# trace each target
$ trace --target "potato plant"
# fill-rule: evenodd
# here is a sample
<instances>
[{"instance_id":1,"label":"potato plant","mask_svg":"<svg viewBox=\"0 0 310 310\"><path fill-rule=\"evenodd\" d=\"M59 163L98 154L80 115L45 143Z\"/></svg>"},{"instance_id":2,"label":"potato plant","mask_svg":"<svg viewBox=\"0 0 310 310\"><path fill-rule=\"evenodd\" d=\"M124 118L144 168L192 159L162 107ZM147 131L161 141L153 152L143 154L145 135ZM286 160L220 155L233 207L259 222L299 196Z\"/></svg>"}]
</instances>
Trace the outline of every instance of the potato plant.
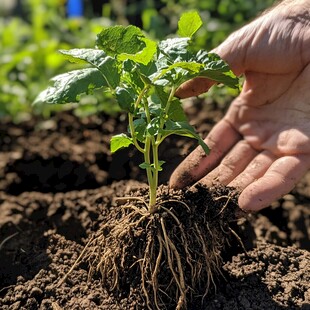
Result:
<instances>
[{"instance_id":1,"label":"potato plant","mask_svg":"<svg viewBox=\"0 0 310 310\"><path fill-rule=\"evenodd\" d=\"M196 10L182 15L178 24L178 36L174 36L158 42L151 39L135 26L114 26L103 29L98 35L95 49L74 49L61 51L71 62L86 63L87 67L59 75L52 79L52 84L37 97L35 104L48 103L55 104L79 101L82 95L91 93L95 90L107 91L113 94L121 109L128 113L128 132L113 136L111 140L111 151L115 152L120 149L133 145L144 155L144 161L139 166L146 171L149 187L149 198L132 197L118 198L121 207L112 208L113 216L103 223L90 241L95 244L90 256L84 256L84 260L89 261L92 270L100 271L103 286L110 291L117 294L130 283L137 283L139 293L148 309L167 309L166 304L175 303L177 309L186 309L188 298L195 296L206 296L210 285L214 283L212 274L218 272L221 259L219 255L221 246L224 241L218 237L220 231L225 231L222 221L214 220L209 224L205 205L189 206L187 202L172 198L162 201L162 196L156 197L158 182L158 174L164 166L164 162L158 158L158 150L162 142L169 136L175 134L195 139L205 152L210 152L208 147L187 121L180 101L175 95L179 86L186 81L199 76L207 78L234 88L238 88L238 80L225 62L216 55L203 50L194 50L191 38L203 24ZM83 253L87 252L88 243ZM212 226L217 227L214 232Z\"/></svg>"},{"instance_id":2,"label":"potato plant","mask_svg":"<svg viewBox=\"0 0 310 310\"><path fill-rule=\"evenodd\" d=\"M229 67L218 55L202 50L196 51L191 44L191 38L202 25L202 21L197 11L190 11L182 15L178 23L178 35L158 42L151 39L139 28L131 25L126 27L118 25L105 28L98 34L95 48L63 50L59 51L70 61L78 63L87 63L88 67L59 75L52 79L52 84L37 97L35 103L49 103L53 104L77 102L82 94L90 94L96 89L111 92L115 97L122 110L128 113L128 133L113 136L111 140L111 152L133 145L144 155L144 162L140 164L141 168L146 170L149 187L149 213L156 213L156 192L158 184L158 174L162 169L164 162L158 158L158 149L163 141L170 135L178 135L190 137L196 140L206 153L210 152L208 147L187 121L180 101L175 95L176 91L181 84L195 77L204 77L234 88L238 88L238 80Z\"/></svg>"}]
</instances>

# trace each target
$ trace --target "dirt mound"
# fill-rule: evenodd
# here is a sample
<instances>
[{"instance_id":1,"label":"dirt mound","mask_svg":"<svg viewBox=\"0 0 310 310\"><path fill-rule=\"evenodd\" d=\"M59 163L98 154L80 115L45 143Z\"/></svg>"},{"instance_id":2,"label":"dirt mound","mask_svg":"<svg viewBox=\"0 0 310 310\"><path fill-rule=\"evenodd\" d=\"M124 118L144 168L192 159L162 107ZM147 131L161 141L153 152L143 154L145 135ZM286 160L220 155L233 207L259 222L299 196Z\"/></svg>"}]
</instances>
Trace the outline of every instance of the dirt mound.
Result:
<instances>
[{"instance_id":1,"label":"dirt mound","mask_svg":"<svg viewBox=\"0 0 310 310\"><path fill-rule=\"evenodd\" d=\"M0 125L0 275L0 309L145 309L145 300L133 285L126 288L126 294L113 294L102 285L100 273L95 273L89 279L89 264L82 260L68 276L61 286L59 282L71 268L89 240L107 220L114 197L127 195L144 186L145 176L137 167L140 157L133 149L125 150L112 156L107 149L112 133L122 132L126 126L122 116L111 118L106 115L94 116L80 120L69 111L57 115L47 121L36 119L17 125L5 120ZM267 209L246 219L238 219L233 226L246 248L246 253L235 236L231 236L230 243L221 250L221 274L216 279L216 289L211 289L201 305L201 299L192 300L187 309L310 309L310 256L309 251L310 173L308 173L293 191ZM169 139L161 151L161 158L167 162L165 172L161 176L161 182L165 183L173 169L194 146L193 142L185 138ZM186 111L200 132L207 132L223 113L216 107L189 106Z\"/></svg>"}]
</instances>

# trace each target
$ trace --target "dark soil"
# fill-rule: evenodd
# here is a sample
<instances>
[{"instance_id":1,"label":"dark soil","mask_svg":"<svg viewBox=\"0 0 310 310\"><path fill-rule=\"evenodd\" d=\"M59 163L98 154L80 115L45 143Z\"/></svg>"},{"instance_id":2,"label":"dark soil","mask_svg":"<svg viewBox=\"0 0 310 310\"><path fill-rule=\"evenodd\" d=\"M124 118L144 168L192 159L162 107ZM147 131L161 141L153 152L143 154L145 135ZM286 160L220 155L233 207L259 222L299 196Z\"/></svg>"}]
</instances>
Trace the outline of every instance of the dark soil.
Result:
<instances>
[{"instance_id":1,"label":"dark soil","mask_svg":"<svg viewBox=\"0 0 310 310\"><path fill-rule=\"evenodd\" d=\"M63 112L45 121L38 118L17 125L7 120L1 120L0 129L0 309L146 309L139 281L128 282L115 293L102 284L100 272L93 272L91 278L89 261L82 260L59 286L62 279L74 264L87 243L114 215L114 198L130 195L137 190L145 188L145 175L137 168L141 158L133 149L124 150L112 156L109 152L109 140L112 134L122 132L126 129L126 121L123 115L114 118L102 115L79 119L70 112ZM260 213L233 221L226 217L230 227L240 236L246 251L235 234L228 232L219 236L223 241L219 254L221 260L220 271L214 278L216 286L212 285L203 305L197 296L188 303L188 309L310 309L310 172L297 185L293 191ZM187 138L171 138L161 149L160 158L166 161L165 170L161 176L161 183L166 184L170 174L187 153L195 147L195 143ZM191 121L202 134L206 134L224 113L217 105L198 105L188 105L186 109ZM222 204L209 212L216 214L227 200L223 199ZM173 309L172 302L168 301L166 307ZM206 194L220 202L214 194ZM236 206L232 205L225 209L233 210ZM166 275L163 268L161 276ZM201 206L206 202L201 199ZM187 198L192 194L188 191Z\"/></svg>"}]
</instances>

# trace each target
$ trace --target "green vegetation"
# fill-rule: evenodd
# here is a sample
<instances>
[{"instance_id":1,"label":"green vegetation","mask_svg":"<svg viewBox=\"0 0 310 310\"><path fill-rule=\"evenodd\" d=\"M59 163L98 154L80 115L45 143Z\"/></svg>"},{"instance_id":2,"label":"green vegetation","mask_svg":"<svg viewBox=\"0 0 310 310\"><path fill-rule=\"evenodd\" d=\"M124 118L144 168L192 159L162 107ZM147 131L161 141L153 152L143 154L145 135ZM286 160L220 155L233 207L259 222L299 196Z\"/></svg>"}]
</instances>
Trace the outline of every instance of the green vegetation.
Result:
<instances>
[{"instance_id":1,"label":"green vegetation","mask_svg":"<svg viewBox=\"0 0 310 310\"><path fill-rule=\"evenodd\" d=\"M27 17L23 19L16 17L0 19L0 82L0 118L6 115L10 115L16 121L23 119L33 112L49 115L51 107L37 107L34 112L31 104L37 95L46 85L51 76L72 68L58 52L59 49L65 49L75 45L77 47L90 45L95 38L96 34L102 27L110 24L110 21L106 19L94 20L73 20L65 19L65 15L64 8L59 5L61 1L57 0L42 1L36 0L26 0ZM64 109L59 107L53 107L53 110Z\"/></svg>"},{"instance_id":2,"label":"green vegetation","mask_svg":"<svg viewBox=\"0 0 310 310\"><path fill-rule=\"evenodd\" d=\"M158 172L162 170L163 161L158 159L158 148L165 138L173 134L187 136L196 139L205 152L209 151L208 147L187 121L179 99L175 97L176 90L183 83L198 76L207 78L234 88L238 88L238 79L229 68L227 64L215 54L201 50L195 51L191 44L191 38L202 25L202 21L197 11L192 11L183 14L179 21L178 36L157 42L145 36L140 28L133 26L115 26L107 27L98 34L96 43L97 49L82 49L62 50L61 53L73 63L87 63L90 67L71 71L57 76L52 79L52 85L38 95L35 104L40 105L47 103L56 104L69 103L79 101L82 94L91 94L96 88L111 92L115 97L121 109L128 113L129 127L129 135L122 134L112 137L111 148L112 152L132 144L144 155L144 162L139 166L146 170L149 187L149 211L152 213L156 211L156 192L158 184Z\"/></svg>"},{"instance_id":3,"label":"green vegetation","mask_svg":"<svg viewBox=\"0 0 310 310\"><path fill-rule=\"evenodd\" d=\"M175 33L178 19L182 12L193 9L198 10L203 21L204 25L193 38L195 47L209 50L224 40L228 34L256 15L260 11L272 4L274 0L251 0L247 1L235 0L215 0L209 1L187 0L164 0L130 1L125 5L124 0L112 0L105 3L102 10L101 18L95 18L86 6L86 17L79 19L66 19L64 0L49 0L45 1L33 0L22 1L24 17L0 17L0 82L0 118L7 115L18 121L28 117L32 113L39 113L48 117L51 111L63 110L64 106L44 106L32 108L31 103L39 92L45 87L47 82L51 77L71 69L78 69L80 64L68 64L58 52L59 49L69 49L73 47L91 47L99 30L103 27L118 24L130 24L137 25L148 33L154 39L162 39L171 33ZM112 108L107 105L111 100L109 93L95 92L93 96L85 96L82 100L83 104L75 110L77 114L82 115L93 113L104 110L110 114ZM227 88L223 89L216 88L214 96L224 98L227 94Z\"/></svg>"}]
</instances>

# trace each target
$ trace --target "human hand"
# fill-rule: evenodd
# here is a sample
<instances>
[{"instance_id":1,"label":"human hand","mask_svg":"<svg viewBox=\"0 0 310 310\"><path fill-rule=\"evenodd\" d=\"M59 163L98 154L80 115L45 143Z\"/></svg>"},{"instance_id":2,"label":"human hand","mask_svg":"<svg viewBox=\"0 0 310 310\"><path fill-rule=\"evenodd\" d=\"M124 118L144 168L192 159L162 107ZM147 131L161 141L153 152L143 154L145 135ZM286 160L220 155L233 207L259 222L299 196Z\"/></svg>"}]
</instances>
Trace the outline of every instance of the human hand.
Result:
<instances>
[{"instance_id":1,"label":"human hand","mask_svg":"<svg viewBox=\"0 0 310 310\"><path fill-rule=\"evenodd\" d=\"M239 206L246 211L258 211L290 191L310 167L310 5L309 1L296 0L284 2L233 34L214 51L226 60L236 74L244 73L245 81L241 94L233 101L226 115L211 131L205 141L212 151L206 156L200 146L186 158L173 173L170 180L170 186L179 188L190 185L197 181L209 186L218 183L240 189ZM178 91L177 95L182 98L197 95L210 87L213 83L203 78L197 78L183 85Z\"/></svg>"}]
</instances>

